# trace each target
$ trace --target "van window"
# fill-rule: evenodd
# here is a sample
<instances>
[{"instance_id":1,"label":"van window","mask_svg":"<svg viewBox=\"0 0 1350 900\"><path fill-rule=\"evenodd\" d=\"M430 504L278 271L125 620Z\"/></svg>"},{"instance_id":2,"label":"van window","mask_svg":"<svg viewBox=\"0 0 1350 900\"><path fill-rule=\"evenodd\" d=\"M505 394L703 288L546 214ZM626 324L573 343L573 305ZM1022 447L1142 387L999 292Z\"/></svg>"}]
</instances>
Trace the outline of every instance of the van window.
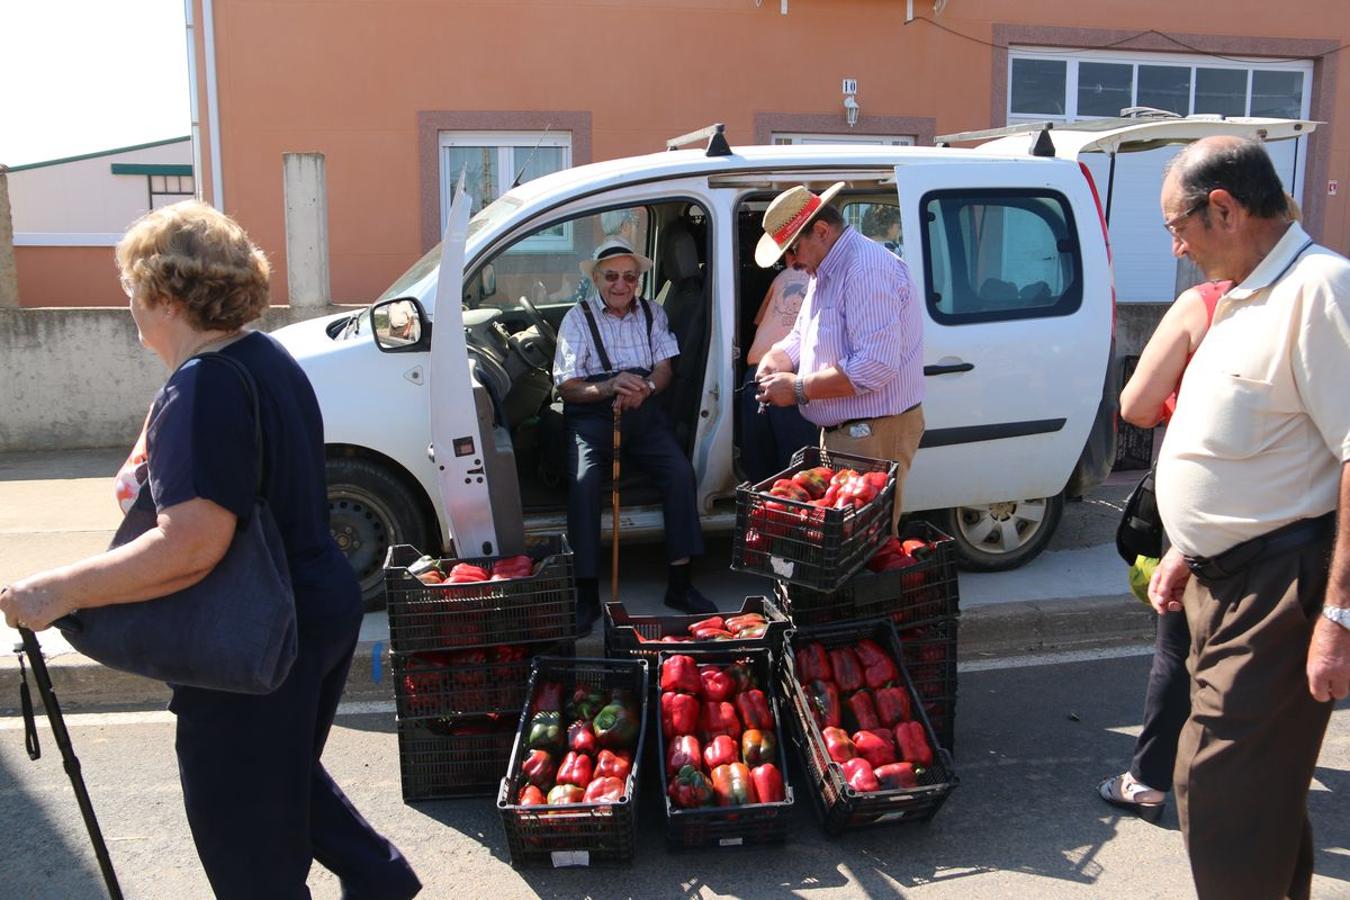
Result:
<instances>
[{"instance_id":1,"label":"van window","mask_svg":"<svg viewBox=\"0 0 1350 900\"><path fill-rule=\"evenodd\" d=\"M1073 314L1080 306L1082 297L1082 261L1073 215L1064 196L1055 192L1029 189L935 191L925 196L921 205L924 220L923 249L925 263L927 304L933 319L946 325Z\"/></svg>"},{"instance_id":2,"label":"van window","mask_svg":"<svg viewBox=\"0 0 1350 900\"><path fill-rule=\"evenodd\" d=\"M889 203L868 201L858 202L848 202L843 205L842 212L846 222L866 237L884 246L898 256L903 256L903 241L899 206L893 200Z\"/></svg>"}]
</instances>

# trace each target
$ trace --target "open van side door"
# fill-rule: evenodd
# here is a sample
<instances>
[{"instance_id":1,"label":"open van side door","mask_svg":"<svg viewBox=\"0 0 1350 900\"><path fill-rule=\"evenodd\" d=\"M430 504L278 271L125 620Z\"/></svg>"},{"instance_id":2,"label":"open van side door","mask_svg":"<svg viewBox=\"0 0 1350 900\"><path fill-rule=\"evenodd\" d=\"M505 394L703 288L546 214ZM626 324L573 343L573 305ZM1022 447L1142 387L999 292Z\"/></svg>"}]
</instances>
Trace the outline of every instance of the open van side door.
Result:
<instances>
[{"instance_id":1,"label":"open van side door","mask_svg":"<svg viewBox=\"0 0 1350 900\"><path fill-rule=\"evenodd\" d=\"M905 490L906 511L1051 497L1063 490L1093 425L1109 360L1112 331L1111 275L1103 233L1088 182L1077 164L1058 160L971 158L954 166L949 159L918 159L895 168L907 260L925 310L924 352L926 432Z\"/></svg>"},{"instance_id":2,"label":"open van side door","mask_svg":"<svg viewBox=\"0 0 1350 900\"><path fill-rule=\"evenodd\" d=\"M461 177L451 208L442 246L435 297L434 327L432 331L429 399L432 440L429 450L435 466L439 496L458 553L466 557L497 556L503 552L494 519L487 475L487 454L491 446L477 410L468 355L462 305L463 275L470 203Z\"/></svg>"}]
</instances>

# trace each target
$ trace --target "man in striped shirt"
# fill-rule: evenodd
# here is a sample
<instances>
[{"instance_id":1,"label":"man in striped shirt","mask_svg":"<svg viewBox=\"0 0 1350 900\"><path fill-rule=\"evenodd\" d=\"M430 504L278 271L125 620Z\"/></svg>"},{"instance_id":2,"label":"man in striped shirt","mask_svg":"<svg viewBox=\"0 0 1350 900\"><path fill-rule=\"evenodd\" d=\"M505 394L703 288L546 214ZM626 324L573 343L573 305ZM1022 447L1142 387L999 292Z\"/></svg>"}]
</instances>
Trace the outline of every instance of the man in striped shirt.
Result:
<instances>
[{"instance_id":1,"label":"man in striped shirt","mask_svg":"<svg viewBox=\"0 0 1350 900\"><path fill-rule=\"evenodd\" d=\"M651 268L651 260L639 254L622 237L612 237L599 244L592 258L580 264L581 272L596 288L567 313L560 324L553 371L554 382L563 400L569 458L568 532L573 551L578 597L579 631L588 632L599 614L598 579L601 504L599 491L612 462L613 415L620 415L622 455L645 470L662 494L669 569L665 605L690 613L715 613L717 608L690 583L689 561L704 551L696 502L696 480L689 460L678 446L670 419L655 397L669 386L673 376L671 360L680 352L663 308L639 296L642 274Z\"/></svg>"},{"instance_id":2,"label":"man in striped shirt","mask_svg":"<svg viewBox=\"0 0 1350 900\"><path fill-rule=\"evenodd\" d=\"M779 406L798 405L804 417L821 428L821 446L830 450L897 462L898 468L893 526L901 512L903 481L913 462L923 430L922 309L906 263L849 227L829 201L844 185L839 181L819 196L800 186L779 194L764 213L765 233L756 249L756 263L766 268L786 253L787 263L813 277L792 331L763 357L757 370L760 401Z\"/></svg>"}]
</instances>

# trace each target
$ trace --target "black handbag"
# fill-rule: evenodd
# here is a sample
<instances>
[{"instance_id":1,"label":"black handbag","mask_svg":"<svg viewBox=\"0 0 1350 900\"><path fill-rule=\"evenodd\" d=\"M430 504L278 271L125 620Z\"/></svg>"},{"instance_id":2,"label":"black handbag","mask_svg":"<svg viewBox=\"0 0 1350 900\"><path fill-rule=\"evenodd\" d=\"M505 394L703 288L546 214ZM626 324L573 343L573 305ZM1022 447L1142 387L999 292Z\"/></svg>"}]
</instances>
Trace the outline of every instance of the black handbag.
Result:
<instances>
[{"instance_id":1,"label":"black handbag","mask_svg":"<svg viewBox=\"0 0 1350 900\"><path fill-rule=\"evenodd\" d=\"M74 649L108 667L180 685L247 694L269 694L284 682L297 655L297 625L294 596L283 543L274 519L262 495L265 464L257 386L245 365L218 352L196 356L204 364L215 361L229 365L242 379L251 401L258 466L257 496L251 515L238 521L234 537L223 558L201 582L166 596L144 601L83 609L55 622ZM110 549L127 543L157 525L157 515L149 490L143 490L112 539Z\"/></svg>"},{"instance_id":2,"label":"black handbag","mask_svg":"<svg viewBox=\"0 0 1350 900\"><path fill-rule=\"evenodd\" d=\"M1155 485L1156 468L1150 468L1128 496L1116 534L1116 546L1119 554L1127 565L1133 565L1138 556L1162 558L1164 530L1156 502Z\"/></svg>"}]
</instances>

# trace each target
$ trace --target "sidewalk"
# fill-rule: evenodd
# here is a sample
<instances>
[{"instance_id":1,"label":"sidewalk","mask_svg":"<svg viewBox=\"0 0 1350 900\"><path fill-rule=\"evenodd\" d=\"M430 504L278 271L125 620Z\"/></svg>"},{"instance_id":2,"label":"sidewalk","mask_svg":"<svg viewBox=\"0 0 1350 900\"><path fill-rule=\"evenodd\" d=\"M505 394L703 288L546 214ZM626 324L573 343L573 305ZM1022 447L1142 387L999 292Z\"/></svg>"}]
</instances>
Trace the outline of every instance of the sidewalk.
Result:
<instances>
[{"instance_id":1,"label":"sidewalk","mask_svg":"<svg viewBox=\"0 0 1350 900\"><path fill-rule=\"evenodd\" d=\"M1048 550L1026 567L1006 573L961 573L960 658L966 660L1036 652L1152 641L1152 617L1125 589L1125 571L1111 544L1121 502L1138 476L1129 472L1114 475L1084 501L1071 503ZM124 458L122 451L96 450L46 454L0 454L0 580L11 580L103 550L121 518L112 496L111 477ZM73 651L55 629L39 635L63 708L161 706L168 698L167 688L158 682L105 669ZM393 697L388 674L388 621L383 611L366 615L347 690L347 699L376 700ZM701 590L723 609L738 609L744 596L773 593L769 580L729 571L730 536L710 537L706 555L696 562L695 580ZM621 558L621 600L635 614L661 614L665 563L660 544L624 546ZM18 662L9 649L18 643L18 633L0 623L0 711L14 709L18 694ZM603 655L600 624L590 637L577 643L580 655Z\"/></svg>"}]
</instances>

